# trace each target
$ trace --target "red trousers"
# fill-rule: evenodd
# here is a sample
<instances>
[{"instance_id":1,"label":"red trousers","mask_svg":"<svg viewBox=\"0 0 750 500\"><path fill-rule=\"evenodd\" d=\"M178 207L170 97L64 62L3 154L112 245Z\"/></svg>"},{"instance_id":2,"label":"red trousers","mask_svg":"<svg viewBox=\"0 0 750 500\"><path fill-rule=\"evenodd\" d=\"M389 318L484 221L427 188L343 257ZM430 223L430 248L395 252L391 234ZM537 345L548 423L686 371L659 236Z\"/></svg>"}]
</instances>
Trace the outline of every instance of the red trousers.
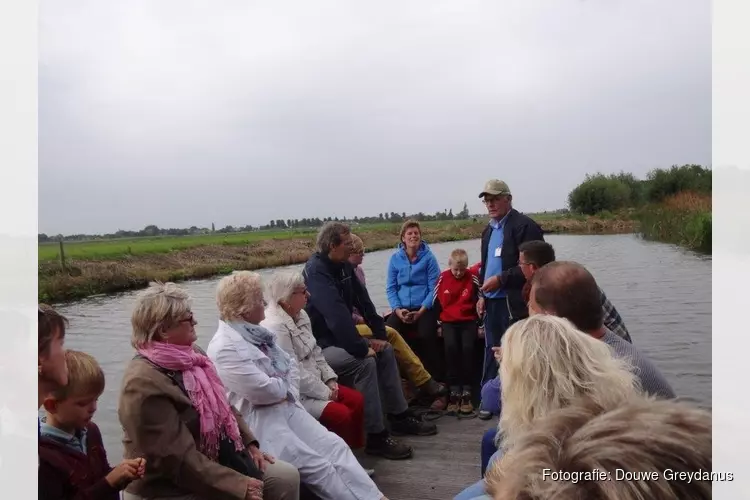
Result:
<instances>
[{"instance_id":1,"label":"red trousers","mask_svg":"<svg viewBox=\"0 0 750 500\"><path fill-rule=\"evenodd\" d=\"M325 407L319 419L320 423L332 432L338 435L353 449L363 448L364 444L364 397L356 390L339 384L338 400L329 402Z\"/></svg>"}]
</instances>

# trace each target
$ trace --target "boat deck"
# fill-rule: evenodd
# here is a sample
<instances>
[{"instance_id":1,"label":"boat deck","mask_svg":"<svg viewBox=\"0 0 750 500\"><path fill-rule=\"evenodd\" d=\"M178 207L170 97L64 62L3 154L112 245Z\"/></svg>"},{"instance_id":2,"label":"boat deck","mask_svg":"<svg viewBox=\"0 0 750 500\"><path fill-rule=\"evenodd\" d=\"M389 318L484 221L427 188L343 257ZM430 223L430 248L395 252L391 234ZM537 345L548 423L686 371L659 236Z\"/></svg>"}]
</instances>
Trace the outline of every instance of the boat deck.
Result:
<instances>
[{"instance_id":1,"label":"boat deck","mask_svg":"<svg viewBox=\"0 0 750 500\"><path fill-rule=\"evenodd\" d=\"M414 447L414 457L408 460L392 461L377 457L361 456L363 466L376 469L374 480L384 494L391 500L449 500L466 487L480 479L480 440L485 431L497 425L497 419L484 421L477 418L460 420L452 416L444 416L434 421L438 427L438 435L426 437L399 437Z\"/></svg>"}]
</instances>

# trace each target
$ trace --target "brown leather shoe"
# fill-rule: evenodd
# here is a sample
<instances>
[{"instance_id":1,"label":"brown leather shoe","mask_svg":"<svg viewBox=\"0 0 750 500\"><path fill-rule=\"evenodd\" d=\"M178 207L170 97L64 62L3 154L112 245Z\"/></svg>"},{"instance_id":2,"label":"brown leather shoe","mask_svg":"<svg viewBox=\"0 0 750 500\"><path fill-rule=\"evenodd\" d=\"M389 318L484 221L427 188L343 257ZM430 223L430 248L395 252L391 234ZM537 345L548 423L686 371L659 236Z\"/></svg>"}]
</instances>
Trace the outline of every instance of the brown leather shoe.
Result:
<instances>
[{"instance_id":1,"label":"brown leather shoe","mask_svg":"<svg viewBox=\"0 0 750 500\"><path fill-rule=\"evenodd\" d=\"M449 399L445 396L442 396L435 399L430 406L430 410L437 411L442 411L446 409L447 405L447 399Z\"/></svg>"},{"instance_id":2,"label":"brown leather shoe","mask_svg":"<svg viewBox=\"0 0 750 500\"><path fill-rule=\"evenodd\" d=\"M449 392L449 388L444 384L440 383L436 381L431 377L429 380L418 388L423 395L433 397L448 396Z\"/></svg>"}]
</instances>

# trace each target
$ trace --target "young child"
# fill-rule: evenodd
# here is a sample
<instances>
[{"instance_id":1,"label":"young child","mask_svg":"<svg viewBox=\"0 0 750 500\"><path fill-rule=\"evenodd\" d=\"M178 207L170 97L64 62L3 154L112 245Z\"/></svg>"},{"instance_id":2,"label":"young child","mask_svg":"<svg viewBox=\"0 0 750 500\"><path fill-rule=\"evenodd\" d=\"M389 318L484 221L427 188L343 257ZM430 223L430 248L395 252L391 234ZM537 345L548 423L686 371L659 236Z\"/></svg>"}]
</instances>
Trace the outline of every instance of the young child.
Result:
<instances>
[{"instance_id":1,"label":"young child","mask_svg":"<svg viewBox=\"0 0 750 500\"><path fill-rule=\"evenodd\" d=\"M468 270L468 255L464 249L454 249L450 256L448 270L442 272L435 289L435 303L440 305L440 319L444 344L448 383L450 387L450 399L446 410L450 413L470 414L474 411L471 394L473 380L474 348L478 333L478 317L476 309L479 291L478 275Z\"/></svg>"},{"instance_id":2,"label":"young child","mask_svg":"<svg viewBox=\"0 0 750 500\"><path fill-rule=\"evenodd\" d=\"M96 410L97 402L105 387L104 373L94 358L82 352L68 350L65 355L68 372L68 384L45 397L43 404L47 417L40 417L39 457L40 463L38 480L39 484L40 498L59 498L87 500L119 500L121 491L132 481L143 476L145 472L145 458L126 460L114 468L109 465L99 429L91 420Z\"/></svg>"}]
</instances>

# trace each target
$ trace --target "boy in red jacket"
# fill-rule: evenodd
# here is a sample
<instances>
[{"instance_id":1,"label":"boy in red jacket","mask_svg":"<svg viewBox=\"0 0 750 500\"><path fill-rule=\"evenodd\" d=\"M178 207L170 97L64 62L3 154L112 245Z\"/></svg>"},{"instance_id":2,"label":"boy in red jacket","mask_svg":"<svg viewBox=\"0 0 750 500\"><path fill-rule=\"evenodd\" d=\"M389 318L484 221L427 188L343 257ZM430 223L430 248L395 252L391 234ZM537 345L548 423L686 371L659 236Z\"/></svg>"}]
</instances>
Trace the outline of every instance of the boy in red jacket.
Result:
<instances>
[{"instance_id":1,"label":"boy in red jacket","mask_svg":"<svg viewBox=\"0 0 750 500\"><path fill-rule=\"evenodd\" d=\"M474 411L471 394L474 358L473 354L475 342L478 335L478 318L476 307L479 291L479 282L476 274L468 270L468 255L464 249L455 249L451 254L449 261L449 269L442 272L435 289L434 296L435 304L440 306L440 319L444 343L447 377L447 381L450 387L450 397L446 412L456 414L470 414Z\"/></svg>"},{"instance_id":2,"label":"boy in red jacket","mask_svg":"<svg viewBox=\"0 0 750 500\"><path fill-rule=\"evenodd\" d=\"M68 371L68 384L44 398L44 405L47 415L40 419L39 456L40 462L38 474L40 498L86 500L119 500L121 491L133 480L142 477L145 472L145 458L125 460L114 468L109 465L99 429L91 420L96 409L97 401L104 389L104 374L94 358L82 352L68 350L65 354Z\"/></svg>"}]
</instances>

